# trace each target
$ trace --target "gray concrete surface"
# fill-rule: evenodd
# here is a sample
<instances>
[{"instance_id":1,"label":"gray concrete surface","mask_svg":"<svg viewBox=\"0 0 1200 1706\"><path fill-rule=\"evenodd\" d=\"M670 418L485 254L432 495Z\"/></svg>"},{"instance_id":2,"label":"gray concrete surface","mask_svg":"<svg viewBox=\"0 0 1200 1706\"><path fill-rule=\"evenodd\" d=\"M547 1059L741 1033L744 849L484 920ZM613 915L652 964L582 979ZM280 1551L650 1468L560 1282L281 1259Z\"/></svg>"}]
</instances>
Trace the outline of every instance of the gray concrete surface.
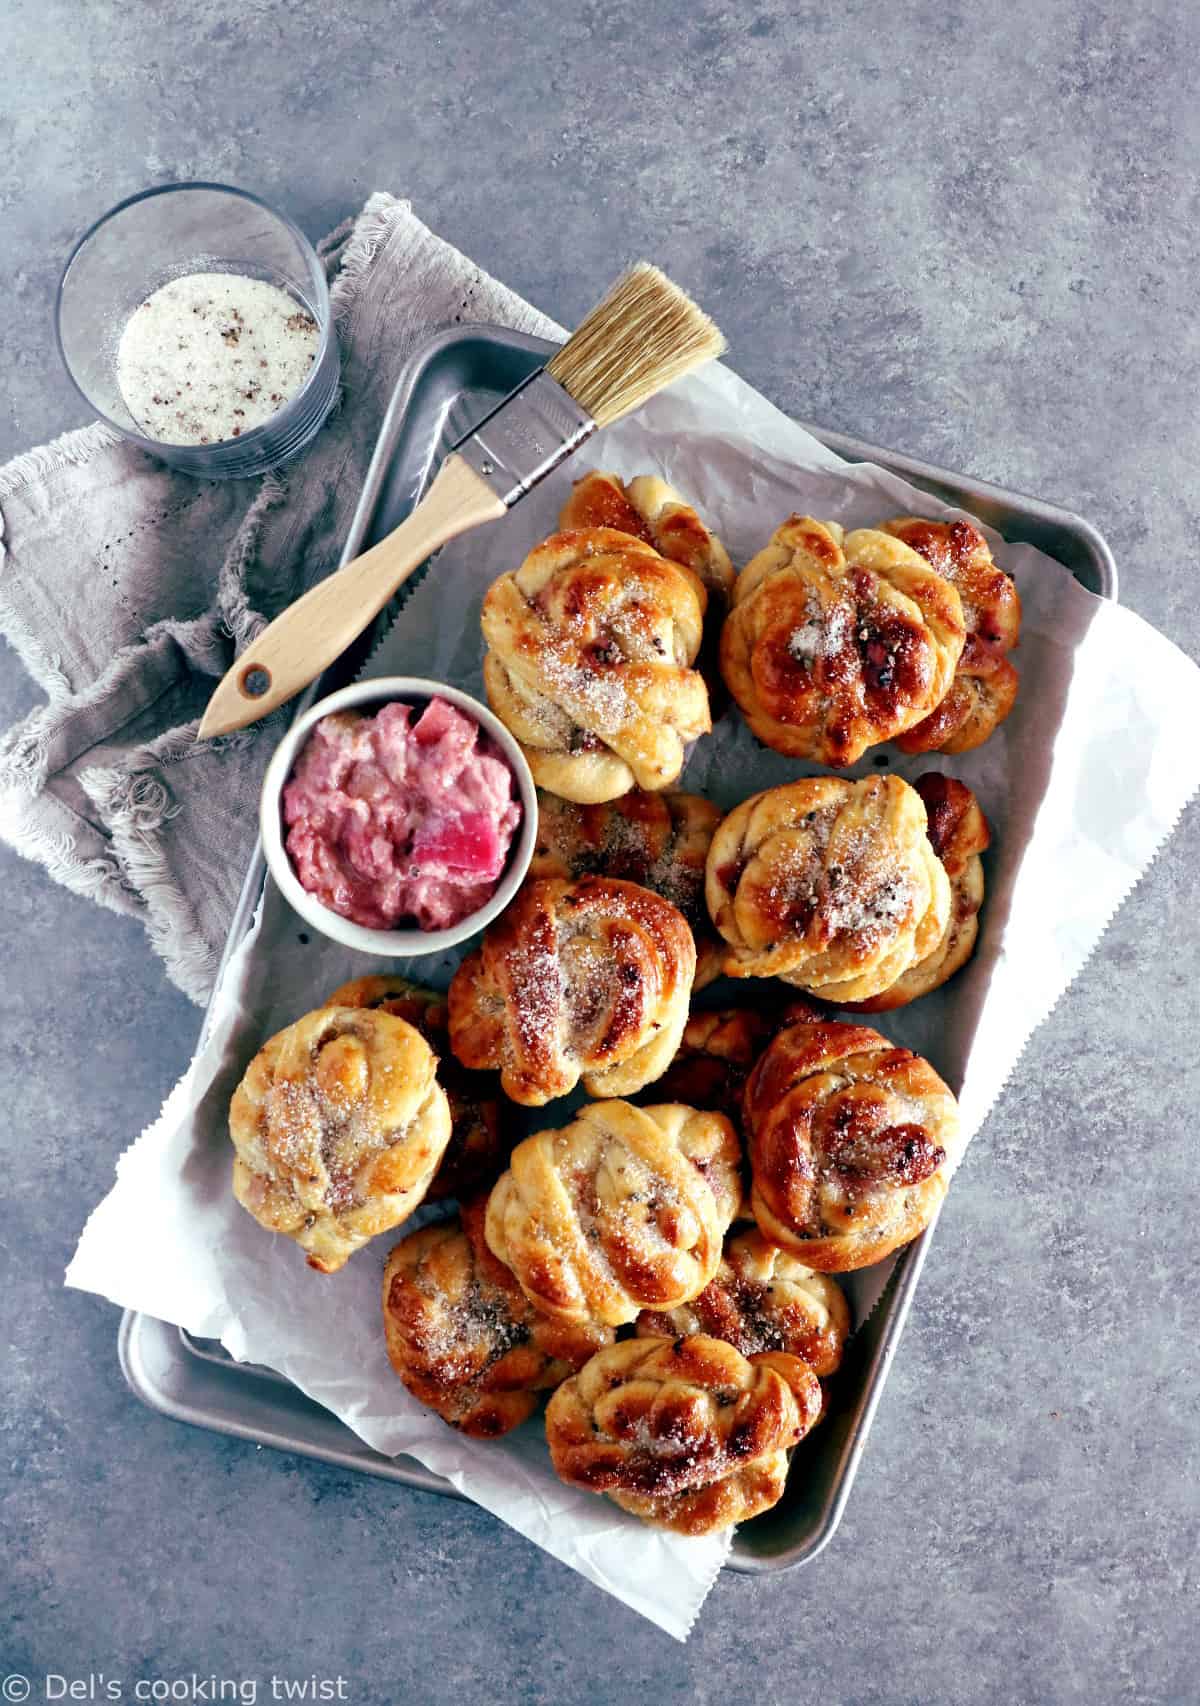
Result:
<instances>
[{"instance_id":1,"label":"gray concrete surface","mask_svg":"<svg viewBox=\"0 0 1200 1706\"><path fill-rule=\"evenodd\" d=\"M869 1706L1196 1701L1199 1689L1195 1206L1197 813L1194 809L1026 1059L960 1174L841 1534L813 1566L775 1580L723 1579L681 1648L473 1510L188 1430L139 1408L118 1374L113 1310L60 1287L62 1268L123 1144L149 1119L190 1055L198 1014L166 982L136 929L57 889L33 866L0 857L5 896L0 1076L7 1117L5 1461L0 1649L6 1671L75 1676L186 1678L344 1677L351 1701L753 1700ZM2 457L83 419L51 348L49 306L63 252L100 209L151 180L208 175L260 190L318 236L378 186L409 194L438 230L567 322L625 257L651 253L700 294L730 336L737 367L787 410L1056 499L1092 517L1115 545L1127 602L1197 654L1198 311L1199 13L1169 1L1016 0L1000 10L949 0L595 3L339 0L314 8L265 0L1 1ZM15 658L0 667L0 726L34 702Z\"/></svg>"}]
</instances>

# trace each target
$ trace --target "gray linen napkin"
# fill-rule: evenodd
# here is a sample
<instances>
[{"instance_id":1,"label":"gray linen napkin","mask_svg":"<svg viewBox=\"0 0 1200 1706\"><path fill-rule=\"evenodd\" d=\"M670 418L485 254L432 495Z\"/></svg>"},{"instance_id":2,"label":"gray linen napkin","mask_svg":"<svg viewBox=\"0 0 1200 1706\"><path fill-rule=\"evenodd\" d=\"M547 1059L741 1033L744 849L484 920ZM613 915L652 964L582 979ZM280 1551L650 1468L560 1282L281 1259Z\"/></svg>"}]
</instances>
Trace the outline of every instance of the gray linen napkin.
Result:
<instances>
[{"instance_id":1,"label":"gray linen napkin","mask_svg":"<svg viewBox=\"0 0 1200 1706\"><path fill-rule=\"evenodd\" d=\"M430 231L404 202L380 192L319 246L329 274L344 367L341 403L308 453L278 473L250 482L200 482L174 472L99 424L70 433L0 469L0 629L46 694L48 702L0 738L0 836L71 889L115 910L141 918L173 981L198 1003L207 999L254 840L259 779L288 711L221 741L197 745L194 729L215 683L260 627L336 564L391 392L405 359L425 336L454 322L491 322L545 337L558 331L552 323Z\"/></svg>"}]
</instances>

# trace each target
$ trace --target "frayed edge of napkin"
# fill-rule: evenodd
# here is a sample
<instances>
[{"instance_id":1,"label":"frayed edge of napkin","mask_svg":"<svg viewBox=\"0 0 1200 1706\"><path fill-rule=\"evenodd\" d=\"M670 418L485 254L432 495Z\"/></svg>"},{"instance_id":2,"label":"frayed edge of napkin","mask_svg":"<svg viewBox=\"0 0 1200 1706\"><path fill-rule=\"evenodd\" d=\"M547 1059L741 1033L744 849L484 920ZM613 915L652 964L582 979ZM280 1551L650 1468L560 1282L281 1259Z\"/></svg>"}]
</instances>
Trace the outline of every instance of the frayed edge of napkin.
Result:
<instances>
[{"instance_id":1,"label":"frayed edge of napkin","mask_svg":"<svg viewBox=\"0 0 1200 1706\"><path fill-rule=\"evenodd\" d=\"M178 811L165 784L149 768L138 771L119 767L93 768L80 773L80 782L109 827L113 849L129 882L134 885L146 904L143 920L150 946L166 967L173 983L195 1003L204 1005L217 975L219 959L204 940L194 913L180 887L173 881L158 833ZM196 723L170 733L168 739L179 746L194 747ZM158 764L167 764L186 755L182 749L172 754L158 752Z\"/></svg>"},{"instance_id":2,"label":"frayed edge of napkin","mask_svg":"<svg viewBox=\"0 0 1200 1706\"><path fill-rule=\"evenodd\" d=\"M43 652L7 600L2 578L4 560L3 513L0 509L0 631L47 695L47 704L37 708L0 739L0 839L20 855L41 865L54 880L79 896L124 916L144 918L144 902L125 876L106 836L44 786L48 761L46 745L71 690L56 658ZM87 427L19 459L0 482L0 496L17 491L22 481L9 477L16 471L28 479L43 477L45 470L83 463L105 447L104 434ZM42 460L70 440L66 455L47 462ZM53 828L45 824L48 809L56 821ZM98 695L103 684L97 683L92 692Z\"/></svg>"},{"instance_id":3,"label":"frayed edge of napkin","mask_svg":"<svg viewBox=\"0 0 1200 1706\"><path fill-rule=\"evenodd\" d=\"M29 673L52 701L69 689L58 658L46 651L8 598L4 583L4 565L7 554L4 536L3 502L31 485L45 483L65 468L81 466L120 441L122 434L102 421L67 432L45 445L26 451L0 469L0 631L21 659Z\"/></svg>"},{"instance_id":4,"label":"frayed edge of napkin","mask_svg":"<svg viewBox=\"0 0 1200 1706\"><path fill-rule=\"evenodd\" d=\"M10 497L32 483L42 482L64 467L85 465L98 452L119 442L122 436L117 429L100 420L81 428L69 430L44 446L36 447L16 457L0 470L0 501Z\"/></svg>"},{"instance_id":5,"label":"frayed edge of napkin","mask_svg":"<svg viewBox=\"0 0 1200 1706\"><path fill-rule=\"evenodd\" d=\"M411 202L396 197L385 191L375 191L370 195L357 216L343 222L318 247L318 252L332 274L331 305L335 322L341 326L366 276L389 237L397 219L410 217L412 211Z\"/></svg>"},{"instance_id":6,"label":"frayed edge of napkin","mask_svg":"<svg viewBox=\"0 0 1200 1706\"><path fill-rule=\"evenodd\" d=\"M59 801L61 828L51 830L33 819L44 816L44 799L11 782L0 771L0 838L18 854L41 865L53 879L75 894L121 915L144 918L144 906L125 880L116 856L102 850L103 839ZM43 810L36 815L31 807L36 798ZM95 846L91 852L82 844L94 838Z\"/></svg>"}]
</instances>

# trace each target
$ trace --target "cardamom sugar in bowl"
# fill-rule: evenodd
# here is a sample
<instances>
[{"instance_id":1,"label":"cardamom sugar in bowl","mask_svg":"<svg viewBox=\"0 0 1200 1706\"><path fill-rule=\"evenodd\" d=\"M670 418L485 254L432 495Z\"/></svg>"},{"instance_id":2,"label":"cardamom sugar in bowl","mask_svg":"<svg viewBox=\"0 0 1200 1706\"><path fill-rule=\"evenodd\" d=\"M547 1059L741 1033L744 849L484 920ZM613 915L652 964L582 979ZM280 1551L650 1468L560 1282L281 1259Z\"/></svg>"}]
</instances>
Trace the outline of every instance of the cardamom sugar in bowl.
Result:
<instances>
[{"instance_id":1,"label":"cardamom sugar in bowl","mask_svg":"<svg viewBox=\"0 0 1200 1706\"><path fill-rule=\"evenodd\" d=\"M141 448L191 475L208 478L249 477L276 467L308 445L337 397L339 358L324 269L310 243L290 220L247 192L216 184L188 183L144 191L113 208L80 240L63 271L55 313L59 345L69 375L89 406Z\"/></svg>"}]
</instances>

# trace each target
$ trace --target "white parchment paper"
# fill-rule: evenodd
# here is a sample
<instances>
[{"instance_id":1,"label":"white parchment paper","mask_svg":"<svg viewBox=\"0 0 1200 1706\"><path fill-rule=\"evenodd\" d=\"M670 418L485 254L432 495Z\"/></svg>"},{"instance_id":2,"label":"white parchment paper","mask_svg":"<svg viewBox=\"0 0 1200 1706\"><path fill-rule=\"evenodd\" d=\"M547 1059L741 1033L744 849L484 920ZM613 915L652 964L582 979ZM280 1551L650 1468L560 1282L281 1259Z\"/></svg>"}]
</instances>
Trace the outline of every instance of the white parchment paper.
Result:
<instances>
[{"instance_id":1,"label":"white parchment paper","mask_svg":"<svg viewBox=\"0 0 1200 1706\"><path fill-rule=\"evenodd\" d=\"M413 1402L388 1367L380 1324L379 1281L391 1238L380 1238L332 1279L309 1274L295 1245L266 1234L232 1201L227 1099L258 1044L371 963L308 932L269 883L252 931L226 970L197 1057L152 1127L120 1158L115 1187L88 1221L66 1281L220 1341L233 1355L277 1368L382 1453L409 1453L563 1561L680 1639L685 1637L728 1549L724 1538L689 1540L649 1530L602 1499L565 1488L552 1473L537 1419L498 1444L467 1441ZM983 749L959 758L886 756L889 767L911 779L932 767L963 778L976 792L993 828L980 945L969 967L940 992L874 1022L891 1037L926 1054L959 1094L968 1135L977 1131L1028 1040L1078 972L1200 782L1200 669L1135 615L1086 593L1067 571L1029 546L1009 546L991 534L998 560L1015 576L1025 605L1016 711ZM692 499L741 565L792 509L853 526L876 524L898 513L957 513L879 468L846 465L722 367L683 383L601 437L501 522L445 549L368 665L367 673L429 675L481 695L478 609L485 586L553 528L565 490L586 465L660 474ZM728 807L756 790L813 770L760 748L733 709L692 753L682 783ZM848 1281L859 1322L881 1293L891 1261ZM407 963L409 974L444 987L458 957ZM553 1126L567 1116L552 1105L539 1123ZM870 754L850 775L877 769Z\"/></svg>"}]
</instances>

